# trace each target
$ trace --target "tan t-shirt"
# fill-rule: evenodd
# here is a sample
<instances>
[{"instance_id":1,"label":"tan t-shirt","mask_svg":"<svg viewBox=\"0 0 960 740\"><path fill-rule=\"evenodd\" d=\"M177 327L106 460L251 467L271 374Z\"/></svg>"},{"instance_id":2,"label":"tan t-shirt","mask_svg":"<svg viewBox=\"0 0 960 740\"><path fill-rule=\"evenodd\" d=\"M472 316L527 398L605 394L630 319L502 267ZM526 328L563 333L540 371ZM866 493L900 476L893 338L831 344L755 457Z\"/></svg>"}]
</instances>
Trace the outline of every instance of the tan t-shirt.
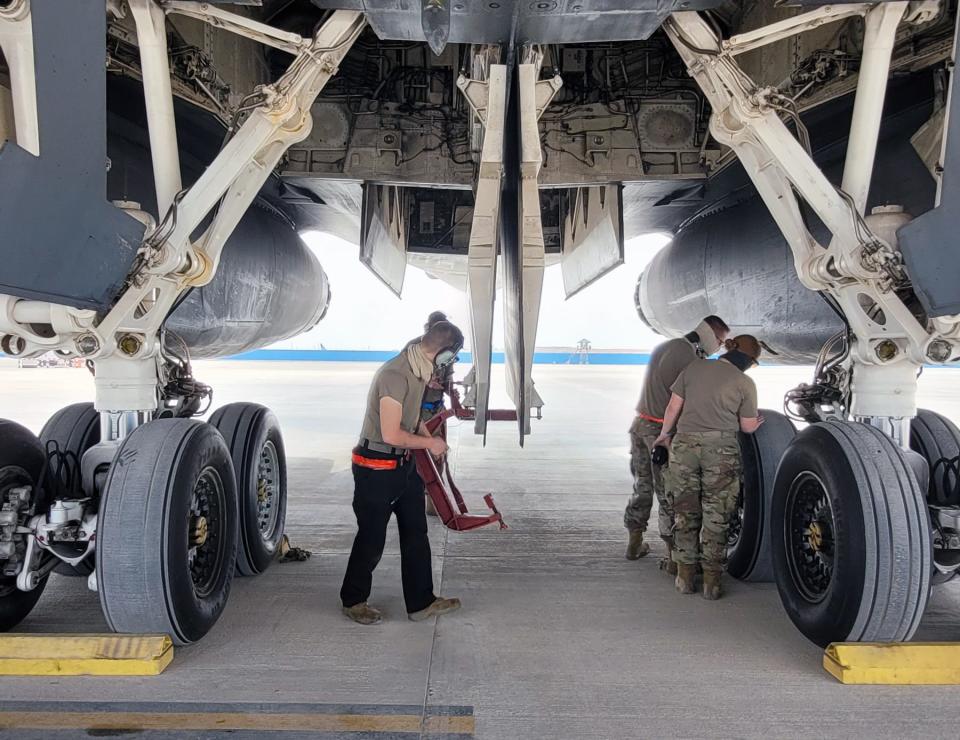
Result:
<instances>
[{"instance_id":1,"label":"tan t-shirt","mask_svg":"<svg viewBox=\"0 0 960 740\"><path fill-rule=\"evenodd\" d=\"M662 419L671 395L671 387L685 368L697 358L696 350L690 342L683 338L676 338L658 345L651 354L644 380L642 391L637 407L638 413Z\"/></svg>"},{"instance_id":2,"label":"tan t-shirt","mask_svg":"<svg viewBox=\"0 0 960 740\"><path fill-rule=\"evenodd\" d=\"M712 360L698 359L685 368L670 390L685 400L677 425L677 433L689 433L713 431L739 431L739 418L753 418L757 416L757 393L754 381L732 364L722 359Z\"/></svg>"},{"instance_id":3,"label":"tan t-shirt","mask_svg":"<svg viewBox=\"0 0 960 740\"><path fill-rule=\"evenodd\" d=\"M416 433L420 418L420 408L426 384L415 376L411 368L405 351L387 362L378 370L372 382L368 395L367 407L360 435L361 440L365 439L383 444L380 421L380 400L385 397L391 398L402 404L401 428L410 433Z\"/></svg>"}]
</instances>

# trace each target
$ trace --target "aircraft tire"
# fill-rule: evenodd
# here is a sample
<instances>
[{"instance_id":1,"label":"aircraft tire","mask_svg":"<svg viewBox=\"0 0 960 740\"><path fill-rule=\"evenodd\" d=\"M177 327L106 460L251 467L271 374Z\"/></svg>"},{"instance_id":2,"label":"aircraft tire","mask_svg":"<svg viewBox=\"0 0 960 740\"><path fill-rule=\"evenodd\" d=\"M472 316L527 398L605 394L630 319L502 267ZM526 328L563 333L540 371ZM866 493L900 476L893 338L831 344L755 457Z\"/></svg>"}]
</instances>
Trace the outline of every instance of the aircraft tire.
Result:
<instances>
[{"instance_id":1,"label":"aircraft tire","mask_svg":"<svg viewBox=\"0 0 960 740\"><path fill-rule=\"evenodd\" d=\"M48 451L48 442L55 441L60 451L76 456L77 464L82 458L84 453L100 441L100 415L91 402L82 402L69 405L59 410L46 422L39 435L44 451ZM61 470L60 475L51 467L47 473L53 498L75 495L68 483L66 470ZM94 570L93 557L73 566L60 561L54 569L58 574L75 577L86 577ZM79 477L81 471L77 468L71 473Z\"/></svg>"},{"instance_id":2,"label":"aircraft tire","mask_svg":"<svg viewBox=\"0 0 960 740\"><path fill-rule=\"evenodd\" d=\"M275 559L284 531L287 500L287 482L284 445L279 425L275 416L268 408L254 403L232 403L218 409L210 418L210 423L220 431L226 441L232 457L237 485L240 514L237 568L238 575L251 576L262 574Z\"/></svg>"},{"instance_id":3,"label":"aircraft tire","mask_svg":"<svg viewBox=\"0 0 960 740\"><path fill-rule=\"evenodd\" d=\"M940 460L950 460L960 456L960 430L950 419L931 410L919 409L917 415L911 422L910 447L926 460L929 470L929 487L926 500L932 505L956 507L960 506L956 491L956 476L951 470L944 467ZM959 571L935 567L932 576L933 583L939 585L952 580ZM935 542L934 557L936 562L938 548Z\"/></svg>"},{"instance_id":4,"label":"aircraft tire","mask_svg":"<svg viewBox=\"0 0 960 740\"><path fill-rule=\"evenodd\" d=\"M774 568L780 598L789 617L806 637L821 647L835 641L891 642L908 640L917 628L929 597L932 562L931 528L925 497L901 449L881 431L861 423L832 421L813 425L798 433L781 460L776 477L771 522L780 523L772 542Z\"/></svg>"},{"instance_id":5,"label":"aircraft tire","mask_svg":"<svg viewBox=\"0 0 960 740\"><path fill-rule=\"evenodd\" d=\"M12 421L0 419L0 501L5 501L8 489L25 485L37 486L45 463L45 456L39 439L26 428ZM34 608L46 586L48 578L43 578L35 588L29 591L22 591L17 588L15 576L0 576L0 631L8 631L16 627Z\"/></svg>"},{"instance_id":6,"label":"aircraft tire","mask_svg":"<svg viewBox=\"0 0 960 740\"><path fill-rule=\"evenodd\" d=\"M727 555L727 570L735 579L751 582L772 582L774 578L770 541L770 511L777 467L784 452L796 434L796 429L789 418L775 411L763 409L764 422L754 434L738 434L742 463L742 484L737 509L731 517L730 543Z\"/></svg>"},{"instance_id":7,"label":"aircraft tire","mask_svg":"<svg viewBox=\"0 0 960 740\"><path fill-rule=\"evenodd\" d=\"M229 451L220 433L212 425L193 419L159 419L138 427L121 442L102 494L98 529L97 582L103 613L111 630L126 633L166 633L180 646L202 639L218 620L227 602L235 569L238 515L235 477Z\"/></svg>"},{"instance_id":8,"label":"aircraft tire","mask_svg":"<svg viewBox=\"0 0 960 740\"><path fill-rule=\"evenodd\" d=\"M950 419L930 410L920 408L911 423L910 447L924 457L930 468L930 488L928 494L930 504L944 506L960 506L960 502L944 483L943 467L939 466L934 470L940 460L956 458L960 453L960 430Z\"/></svg>"}]
</instances>

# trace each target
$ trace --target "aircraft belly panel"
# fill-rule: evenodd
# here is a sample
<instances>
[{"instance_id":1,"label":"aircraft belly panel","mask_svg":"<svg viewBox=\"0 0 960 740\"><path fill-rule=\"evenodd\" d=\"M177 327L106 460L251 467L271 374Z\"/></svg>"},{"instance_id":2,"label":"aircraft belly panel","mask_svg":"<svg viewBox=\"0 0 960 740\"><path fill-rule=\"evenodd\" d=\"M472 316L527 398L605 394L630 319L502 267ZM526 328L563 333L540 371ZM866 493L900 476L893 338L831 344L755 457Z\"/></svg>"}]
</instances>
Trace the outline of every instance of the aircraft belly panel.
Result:
<instances>
[{"instance_id":1,"label":"aircraft belly panel","mask_svg":"<svg viewBox=\"0 0 960 740\"><path fill-rule=\"evenodd\" d=\"M366 184L364 191L360 252L360 261L365 265L392 291L399 297L402 292L406 268L406 232L402 195L396 186Z\"/></svg>"},{"instance_id":2,"label":"aircraft belly panel","mask_svg":"<svg viewBox=\"0 0 960 740\"><path fill-rule=\"evenodd\" d=\"M569 298L622 263L624 254L621 189L618 185L579 188L564 223L562 271L565 294Z\"/></svg>"}]
</instances>

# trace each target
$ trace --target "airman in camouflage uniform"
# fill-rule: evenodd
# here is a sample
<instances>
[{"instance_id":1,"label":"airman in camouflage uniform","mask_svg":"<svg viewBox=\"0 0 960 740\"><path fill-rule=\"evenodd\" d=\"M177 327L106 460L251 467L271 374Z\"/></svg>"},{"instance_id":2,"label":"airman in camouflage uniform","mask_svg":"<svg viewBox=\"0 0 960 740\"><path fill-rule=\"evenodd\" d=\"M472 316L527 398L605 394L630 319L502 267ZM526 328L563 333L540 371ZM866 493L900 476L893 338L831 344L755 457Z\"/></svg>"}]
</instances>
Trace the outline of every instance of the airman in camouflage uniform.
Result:
<instances>
[{"instance_id":1,"label":"airman in camouflage uniform","mask_svg":"<svg viewBox=\"0 0 960 740\"><path fill-rule=\"evenodd\" d=\"M672 502L674 514L674 548L672 556L677 565L676 587L682 593L694 593L697 565L703 566L703 598L715 599L721 596L721 575L726 559L729 517L737 503L742 465L737 432L753 433L762 422L757 409L756 385L744 373L756 363L761 353L759 342L751 335L741 335L727 342L728 352L716 361L698 359L684 370L672 387L672 396L666 412L662 434L657 443L670 444L668 434L676 422L677 432L671 443L669 464L665 476L667 495Z\"/></svg>"},{"instance_id":2,"label":"airman in camouflage uniform","mask_svg":"<svg viewBox=\"0 0 960 740\"><path fill-rule=\"evenodd\" d=\"M658 501L658 518L659 532L667 547L668 555L661 565L666 571L675 573L673 562L669 556L673 543L672 535L673 521L671 506L665 495L661 467L650 463L655 439L659 436L664 413L670 397L670 388L684 368L700 356L707 356L719 349L730 330L719 317L709 316L684 337L670 340L653 349L644 378L642 393L636 408L636 416L629 430L631 444L630 467L634 481L632 495L624 514L624 524L629 533L626 559L635 560L649 553L649 545L643 541L655 494Z\"/></svg>"}]
</instances>

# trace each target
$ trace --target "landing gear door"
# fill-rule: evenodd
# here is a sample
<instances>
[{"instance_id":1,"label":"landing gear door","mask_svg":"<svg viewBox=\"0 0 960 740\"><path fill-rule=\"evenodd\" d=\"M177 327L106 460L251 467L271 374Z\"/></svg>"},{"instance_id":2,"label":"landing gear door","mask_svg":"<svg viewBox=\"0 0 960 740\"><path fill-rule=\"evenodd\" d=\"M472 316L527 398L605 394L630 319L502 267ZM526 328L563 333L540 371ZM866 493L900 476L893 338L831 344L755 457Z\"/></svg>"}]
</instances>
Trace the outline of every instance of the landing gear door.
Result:
<instances>
[{"instance_id":1,"label":"landing gear door","mask_svg":"<svg viewBox=\"0 0 960 740\"><path fill-rule=\"evenodd\" d=\"M565 294L568 299L623 262L624 256L624 234L622 212L622 186L618 184L593 186L570 189L562 201L564 215L562 225L562 260L561 265Z\"/></svg>"},{"instance_id":2,"label":"landing gear door","mask_svg":"<svg viewBox=\"0 0 960 740\"><path fill-rule=\"evenodd\" d=\"M360 259L384 284L399 297L402 292L406 266L406 245L407 239L405 197L400 187L368 183L364 185L361 228Z\"/></svg>"}]
</instances>

